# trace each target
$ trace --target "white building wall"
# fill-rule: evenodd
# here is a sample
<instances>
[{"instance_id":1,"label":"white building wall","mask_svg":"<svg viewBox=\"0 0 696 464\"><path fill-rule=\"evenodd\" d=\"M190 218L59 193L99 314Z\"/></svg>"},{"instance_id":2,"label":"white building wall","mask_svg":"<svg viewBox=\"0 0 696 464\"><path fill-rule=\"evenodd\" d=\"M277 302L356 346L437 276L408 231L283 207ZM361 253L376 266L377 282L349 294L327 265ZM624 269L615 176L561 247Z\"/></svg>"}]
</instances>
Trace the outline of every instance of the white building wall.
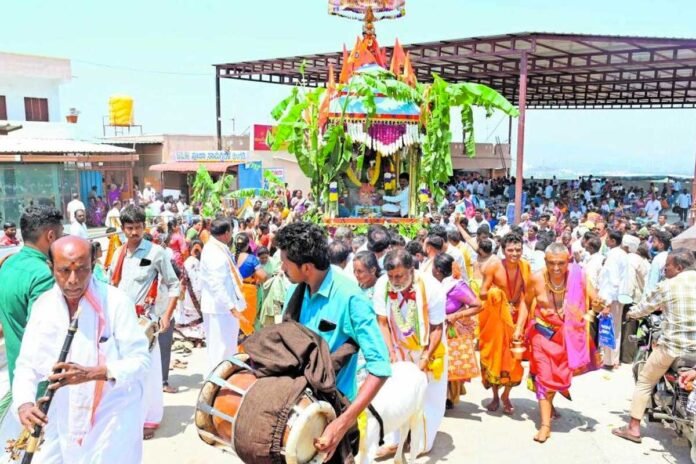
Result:
<instances>
[{"instance_id":1,"label":"white building wall","mask_svg":"<svg viewBox=\"0 0 696 464\"><path fill-rule=\"evenodd\" d=\"M5 96L8 116L8 120L20 122L26 120L24 100L25 97L44 98L48 99L49 123L57 123L64 122L64 117L61 113L60 100L60 84L71 80L71 68L70 61L66 59L7 53L0 52L0 95Z\"/></svg>"},{"instance_id":2,"label":"white building wall","mask_svg":"<svg viewBox=\"0 0 696 464\"><path fill-rule=\"evenodd\" d=\"M30 77L6 76L0 74L0 95L4 95L6 100L7 112L8 120L15 121L25 121L25 108L24 97L39 98L45 98L48 100L49 122L61 122L60 105L60 93L59 91L60 81L51 79L34 78Z\"/></svg>"}]
</instances>

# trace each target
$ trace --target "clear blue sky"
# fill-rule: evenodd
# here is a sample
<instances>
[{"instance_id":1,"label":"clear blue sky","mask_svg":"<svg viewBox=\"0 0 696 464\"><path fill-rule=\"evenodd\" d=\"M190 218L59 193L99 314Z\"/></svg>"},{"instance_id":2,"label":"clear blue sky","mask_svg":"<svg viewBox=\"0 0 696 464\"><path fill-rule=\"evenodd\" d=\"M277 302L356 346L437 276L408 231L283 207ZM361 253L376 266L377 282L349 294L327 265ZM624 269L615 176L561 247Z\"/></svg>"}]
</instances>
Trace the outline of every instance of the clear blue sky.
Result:
<instances>
[{"instance_id":1,"label":"clear blue sky","mask_svg":"<svg viewBox=\"0 0 696 464\"><path fill-rule=\"evenodd\" d=\"M360 23L327 15L325 0L280 1L202 0L123 0L116 2L85 0L63 2L44 0L24 0L5 5L0 33L1 51L72 58L74 80L62 89L63 114L70 107L77 107L81 112L80 132L87 137L101 134L101 116L106 114L108 97L115 93L126 93L135 98L136 118L148 133L214 134L214 72L211 64L337 50L345 43L351 45L360 30ZM692 0L589 0L570 2L551 0L408 0L406 18L378 23L377 30L381 45L392 45L396 36L404 43L528 31L590 33L680 37L696 37L696 2ZM543 166L588 172L619 171L692 174L696 149L696 110L614 111L529 111L527 119L526 167L530 172ZM282 86L225 81L223 85L223 131L231 134L234 120L237 133L253 124L270 122L269 109L290 90ZM496 116L477 119L477 138L479 142L493 141L496 135L507 138L507 123Z\"/></svg>"}]
</instances>

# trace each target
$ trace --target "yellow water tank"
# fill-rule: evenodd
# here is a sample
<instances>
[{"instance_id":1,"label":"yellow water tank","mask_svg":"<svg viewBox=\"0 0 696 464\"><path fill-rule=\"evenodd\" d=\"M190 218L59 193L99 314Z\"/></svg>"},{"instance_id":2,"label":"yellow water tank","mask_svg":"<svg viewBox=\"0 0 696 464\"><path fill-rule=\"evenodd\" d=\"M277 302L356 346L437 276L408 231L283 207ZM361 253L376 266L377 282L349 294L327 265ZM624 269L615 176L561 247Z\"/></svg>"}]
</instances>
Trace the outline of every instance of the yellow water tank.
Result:
<instances>
[{"instance_id":1,"label":"yellow water tank","mask_svg":"<svg viewBox=\"0 0 696 464\"><path fill-rule=\"evenodd\" d=\"M125 95L114 95L109 98L109 116L110 124L114 126L128 126L133 125L134 118L133 117L133 98Z\"/></svg>"}]
</instances>

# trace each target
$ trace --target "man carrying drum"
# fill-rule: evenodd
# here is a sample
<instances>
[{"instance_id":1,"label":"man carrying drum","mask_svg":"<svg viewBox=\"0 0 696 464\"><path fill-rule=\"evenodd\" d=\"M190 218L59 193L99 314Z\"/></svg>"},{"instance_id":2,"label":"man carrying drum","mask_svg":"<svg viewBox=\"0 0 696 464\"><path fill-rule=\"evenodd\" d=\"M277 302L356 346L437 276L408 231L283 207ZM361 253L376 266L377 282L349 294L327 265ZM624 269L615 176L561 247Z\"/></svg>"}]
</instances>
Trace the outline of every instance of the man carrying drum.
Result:
<instances>
[{"instance_id":1,"label":"man carrying drum","mask_svg":"<svg viewBox=\"0 0 696 464\"><path fill-rule=\"evenodd\" d=\"M350 406L334 421L329 424L315 444L318 451L327 453L329 461L347 432L356 422L359 414L369 405L391 373L388 351L382 337L371 303L353 280L332 268L328 259L328 243L324 231L312 223L292 223L279 230L275 241L281 252L282 270L294 285L288 290L286 305L298 284L306 287L298 319L300 323L320 335L327 343L332 353L350 339L357 343L365 358L368 375L358 392L357 379L357 356L353 356L337 374L337 389L351 401Z\"/></svg>"}]
</instances>

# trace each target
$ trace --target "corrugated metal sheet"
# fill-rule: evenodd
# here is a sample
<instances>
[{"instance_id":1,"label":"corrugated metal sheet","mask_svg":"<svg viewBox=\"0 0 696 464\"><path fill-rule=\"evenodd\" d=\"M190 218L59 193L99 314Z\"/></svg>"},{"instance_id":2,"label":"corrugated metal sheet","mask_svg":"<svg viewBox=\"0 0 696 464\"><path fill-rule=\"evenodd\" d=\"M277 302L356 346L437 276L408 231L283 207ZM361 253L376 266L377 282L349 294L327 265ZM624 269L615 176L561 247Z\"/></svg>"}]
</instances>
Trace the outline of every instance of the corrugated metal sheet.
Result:
<instances>
[{"instance_id":1,"label":"corrugated metal sheet","mask_svg":"<svg viewBox=\"0 0 696 464\"><path fill-rule=\"evenodd\" d=\"M164 141L164 135L144 135L142 136L124 136L106 137L101 139L104 143L119 144L162 144Z\"/></svg>"},{"instance_id":2,"label":"corrugated metal sheet","mask_svg":"<svg viewBox=\"0 0 696 464\"><path fill-rule=\"evenodd\" d=\"M112 145L93 143L79 140L63 139L48 139L9 137L3 137L0 137L0 153L20 154L39 153L61 153L63 154L78 153L126 154L135 153L133 149L119 147Z\"/></svg>"}]
</instances>

